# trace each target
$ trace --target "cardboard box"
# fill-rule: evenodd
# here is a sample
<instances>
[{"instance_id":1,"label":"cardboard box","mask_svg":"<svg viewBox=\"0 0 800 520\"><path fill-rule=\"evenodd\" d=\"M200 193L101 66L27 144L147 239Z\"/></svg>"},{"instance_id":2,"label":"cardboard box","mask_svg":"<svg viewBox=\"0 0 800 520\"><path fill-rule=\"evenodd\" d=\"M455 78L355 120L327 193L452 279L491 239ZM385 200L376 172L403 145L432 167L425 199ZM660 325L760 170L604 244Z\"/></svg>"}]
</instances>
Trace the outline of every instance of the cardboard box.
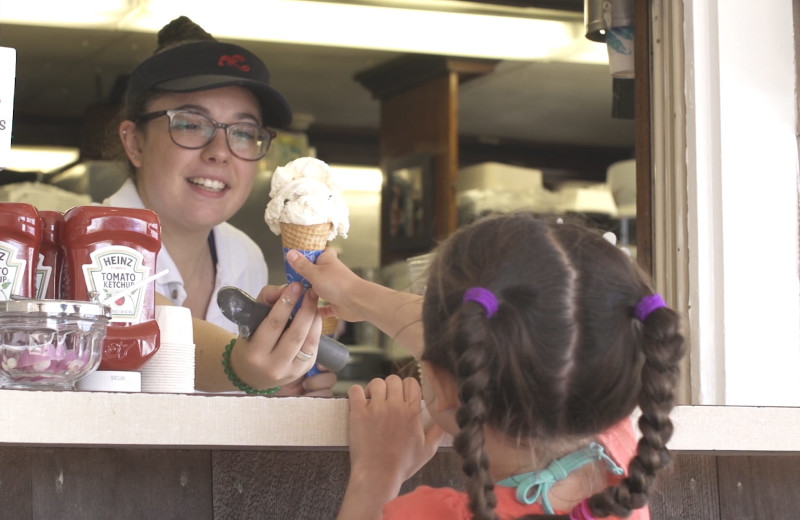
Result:
<instances>
[{"instance_id":1,"label":"cardboard box","mask_svg":"<svg viewBox=\"0 0 800 520\"><path fill-rule=\"evenodd\" d=\"M6 168L9 158L11 142L15 85L16 65L16 53L15 49L6 47L0 47L0 169Z\"/></svg>"}]
</instances>

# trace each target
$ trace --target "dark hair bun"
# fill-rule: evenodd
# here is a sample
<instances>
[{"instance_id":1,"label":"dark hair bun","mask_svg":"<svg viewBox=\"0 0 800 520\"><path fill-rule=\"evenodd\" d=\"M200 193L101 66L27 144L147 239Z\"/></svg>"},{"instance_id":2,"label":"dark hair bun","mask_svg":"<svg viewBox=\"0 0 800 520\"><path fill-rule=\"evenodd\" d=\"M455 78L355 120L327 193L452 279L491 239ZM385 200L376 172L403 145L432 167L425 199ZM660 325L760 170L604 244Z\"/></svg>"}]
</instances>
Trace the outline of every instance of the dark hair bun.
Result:
<instances>
[{"instance_id":1,"label":"dark hair bun","mask_svg":"<svg viewBox=\"0 0 800 520\"><path fill-rule=\"evenodd\" d=\"M186 16L180 16L166 25L158 32L157 41L158 51L166 48L189 41L215 41L214 37Z\"/></svg>"}]
</instances>

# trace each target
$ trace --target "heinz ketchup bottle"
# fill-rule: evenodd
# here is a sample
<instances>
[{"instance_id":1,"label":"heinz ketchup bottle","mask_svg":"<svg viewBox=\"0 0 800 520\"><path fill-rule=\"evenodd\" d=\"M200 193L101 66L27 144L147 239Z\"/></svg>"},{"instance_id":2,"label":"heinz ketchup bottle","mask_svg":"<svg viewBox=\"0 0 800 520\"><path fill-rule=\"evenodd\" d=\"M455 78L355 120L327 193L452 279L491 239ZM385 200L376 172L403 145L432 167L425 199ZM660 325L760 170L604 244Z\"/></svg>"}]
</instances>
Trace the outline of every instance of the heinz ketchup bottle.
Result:
<instances>
[{"instance_id":1,"label":"heinz ketchup bottle","mask_svg":"<svg viewBox=\"0 0 800 520\"><path fill-rule=\"evenodd\" d=\"M42 237L42 221L35 207L27 203L0 202L0 301L6 301L11 299L12 295L32 298L36 298L36 273Z\"/></svg>"},{"instance_id":2,"label":"heinz ketchup bottle","mask_svg":"<svg viewBox=\"0 0 800 520\"><path fill-rule=\"evenodd\" d=\"M110 306L112 317L108 325L100 370L137 370L158 350L160 342L160 333L155 317L155 287L152 281L136 288L142 281L155 273L157 254L161 246L160 223L156 214L152 210L99 206L79 206L65 212L62 233L62 243L65 255L62 283L62 296L71 299L89 301L96 292L98 300Z\"/></svg>"}]
</instances>

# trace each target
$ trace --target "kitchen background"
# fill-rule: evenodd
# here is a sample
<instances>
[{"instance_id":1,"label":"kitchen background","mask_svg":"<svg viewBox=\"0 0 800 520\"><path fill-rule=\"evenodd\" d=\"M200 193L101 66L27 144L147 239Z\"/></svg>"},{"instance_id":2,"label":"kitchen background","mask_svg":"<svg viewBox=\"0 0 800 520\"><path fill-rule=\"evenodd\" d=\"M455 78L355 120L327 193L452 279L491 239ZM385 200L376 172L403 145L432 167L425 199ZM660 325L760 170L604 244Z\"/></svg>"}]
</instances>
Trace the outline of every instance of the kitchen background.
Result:
<instances>
[{"instance_id":1,"label":"kitchen background","mask_svg":"<svg viewBox=\"0 0 800 520\"><path fill-rule=\"evenodd\" d=\"M12 147L16 152L52 148L67 154L60 164L47 164L39 155L38 162L14 165L0 174L0 200L25 200L57 208L101 200L116 189L126 175L120 164L102 159L98 145L116 108L128 72L154 49L156 29L181 13L190 16L218 38L247 46L266 60L275 87L286 95L296 115L292 130L283 132L263 163L255 191L232 223L246 231L262 248L269 264L271 283L284 283L280 242L262 223L273 169L296 156L314 155L337 167L347 168L347 198L351 213L351 236L334 242L344 261L364 276L401 289L412 287L407 261L380 265L381 238L380 103L358 80L359 74L411 52L437 54L436 50L383 49L264 40L226 35L226 29L198 6L173 5L159 12L152 1L104 3L101 11L116 16L111 22L94 20L89 0L83 10L70 3L68 14L59 14L56 6L44 9L35 2L16 2L0 11L0 46L16 48L17 68ZM582 213L615 230L629 243L635 207L633 176L634 135L632 79L611 78L605 45L585 39L583 0L436 2L444 11L467 11L527 21L546 20L562 22L571 39L549 54L530 57L476 57L493 61L494 71L463 83L458 90L458 189L459 222L466 221L483 212L531 208L549 212ZM346 341L392 359L403 355L392 350L391 340L364 326L348 328ZM272 20L266 12L260 34L269 39L276 23L297 26L295 33L311 32L301 20ZM149 31L131 22L139 12L157 20ZM447 39L455 28L445 24L439 28L439 39ZM411 8L418 2L372 2ZM506 35L518 49L529 45L510 34ZM531 32L524 35L533 50L537 45ZM365 2L338 2L352 6Z\"/></svg>"}]
</instances>

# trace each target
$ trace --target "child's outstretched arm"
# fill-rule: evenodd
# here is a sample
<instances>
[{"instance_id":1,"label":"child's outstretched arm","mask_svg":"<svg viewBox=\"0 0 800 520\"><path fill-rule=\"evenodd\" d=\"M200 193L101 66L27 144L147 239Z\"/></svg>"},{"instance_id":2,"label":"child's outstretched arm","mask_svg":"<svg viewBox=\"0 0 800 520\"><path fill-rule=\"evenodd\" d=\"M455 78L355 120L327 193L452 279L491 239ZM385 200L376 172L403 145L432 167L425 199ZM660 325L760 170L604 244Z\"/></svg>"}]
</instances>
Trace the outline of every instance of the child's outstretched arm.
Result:
<instances>
[{"instance_id":1,"label":"child's outstretched arm","mask_svg":"<svg viewBox=\"0 0 800 520\"><path fill-rule=\"evenodd\" d=\"M327 301L331 307L331 313L346 321L368 321L392 338L416 358L420 357L423 347L423 337L421 315L422 297L413 293L398 291L360 278L343 264L337 257L335 250L329 248L313 263L298 252L293 250L287 253L287 260L298 273L309 281L320 298Z\"/></svg>"},{"instance_id":2,"label":"child's outstretched arm","mask_svg":"<svg viewBox=\"0 0 800 520\"><path fill-rule=\"evenodd\" d=\"M350 476L338 520L372 520L381 518L383 506L398 495L401 485L433 457L445 433L435 424L426 432L423 425L420 384L413 378L402 379L395 374L385 379L374 379L365 388L354 386L348 391L350 408L349 422L350 455L351 467Z\"/></svg>"}]
</instances>

